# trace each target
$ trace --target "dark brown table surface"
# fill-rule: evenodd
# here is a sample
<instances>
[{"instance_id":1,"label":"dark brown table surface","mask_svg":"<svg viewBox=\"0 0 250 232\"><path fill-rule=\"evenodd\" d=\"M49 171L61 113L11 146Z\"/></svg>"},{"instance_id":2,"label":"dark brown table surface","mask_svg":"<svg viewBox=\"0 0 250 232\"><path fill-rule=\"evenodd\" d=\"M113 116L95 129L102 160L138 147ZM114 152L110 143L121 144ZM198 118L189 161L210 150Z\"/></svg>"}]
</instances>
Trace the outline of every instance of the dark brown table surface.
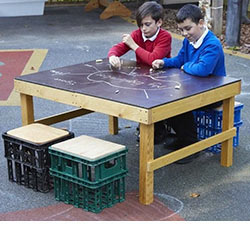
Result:
<instances>
[{"instance_id":1,"label":"dark brown table surface","mask_svg":"<svg viewBox=\"0 0 250 232\"><path fill-rule=\"evenodd\" d=\"M144 108L149 109L164 104L220 87L241 80L227 77L198 77L189 75L178 69L168 69L155 71L151 71L149 66L138 66L134 61L123 61L122 69L118 70L111 68L107 59L103 59L102 62L93 61L55 69L18 77L15 79L46 86L101 98Z\"/></svg>"}]
</instances>

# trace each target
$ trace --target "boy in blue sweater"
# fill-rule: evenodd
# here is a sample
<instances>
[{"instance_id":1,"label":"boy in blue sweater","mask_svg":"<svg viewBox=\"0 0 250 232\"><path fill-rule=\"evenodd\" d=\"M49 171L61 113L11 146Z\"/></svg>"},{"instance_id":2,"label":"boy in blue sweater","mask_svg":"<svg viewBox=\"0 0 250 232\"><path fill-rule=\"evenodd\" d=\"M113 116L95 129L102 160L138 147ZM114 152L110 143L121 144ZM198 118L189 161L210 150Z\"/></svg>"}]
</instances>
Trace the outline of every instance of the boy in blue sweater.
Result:
<instances>
[{"instance_id":1,"label":"boy in blue sweater","mask_svg":"<svg viewBox=\"0 0 250 232\"><path fill-rule=\"evenodd\" d=\"M185 4L178 12L176 16L178 27L184 37L183 45L177 56L172 58L156 59L152 64L153 69L166 68L180 68L185 72L192 75L204 77L212 75L217 76L224 76L226 75L223 49L219 40L206 26L204 21L204 17L199 7L192 4ZM176 133L177 139L174 143L166 147L172 150L176 150L189 145L198 141L197 136L196 124L192 112L188 112L183 114L167 119L167 124L173 128ZM195 154L176 162L177 163L182 164L190 162L199 155ZM215 107L222 103L221 102L210 105L210 107Z\"/></svg>"}]
</instances>

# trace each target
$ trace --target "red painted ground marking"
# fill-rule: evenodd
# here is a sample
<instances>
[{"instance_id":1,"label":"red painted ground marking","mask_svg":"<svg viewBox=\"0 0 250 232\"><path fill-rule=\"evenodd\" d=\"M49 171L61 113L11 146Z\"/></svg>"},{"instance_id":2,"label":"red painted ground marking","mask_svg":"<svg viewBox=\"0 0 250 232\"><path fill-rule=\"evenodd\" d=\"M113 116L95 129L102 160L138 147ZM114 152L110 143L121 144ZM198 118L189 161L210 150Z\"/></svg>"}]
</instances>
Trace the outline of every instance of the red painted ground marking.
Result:
<instances>
[{"instance_id":1,"label":"red painted ground marking","mask_svg":"<svg viewBox=\"0 0 250 232\"><path fill-rule=\"evenodd\" d=\"M7 100L12 91L14 87L14 78L21 75L22 72L30 58L33 52L34 51L8 51L4 52L0 52L0 63L1 61L0 70L0 74L1 72L0 79L0 100Z\"/></svg>"},{"instance_id":2,"label":"red painted ground marking","mask_svg":"<svg viewBox=\"0 0 250 232\"><path fill-rule=\"evenodd\" d=\"M138 194L136 193L126 193L126 199L124 202L115 204L113 207L104 209L101 213L95 214L96 213L87 212L82 209L69 205L62 203L34 209L25 210L0 214L0 221L184 221L184 219L170 209L155 197L153 203L149 205L143 205L139 203Z\"/></svg>"}]
</instances>

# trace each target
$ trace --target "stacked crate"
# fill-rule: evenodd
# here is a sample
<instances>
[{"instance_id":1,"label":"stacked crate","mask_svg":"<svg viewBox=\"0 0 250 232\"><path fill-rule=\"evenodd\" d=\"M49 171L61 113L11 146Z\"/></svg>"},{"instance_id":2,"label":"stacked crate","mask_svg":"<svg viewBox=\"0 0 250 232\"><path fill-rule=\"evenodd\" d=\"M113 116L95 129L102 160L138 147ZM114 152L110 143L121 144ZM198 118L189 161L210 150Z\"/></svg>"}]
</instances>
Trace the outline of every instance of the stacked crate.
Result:
<instances>
[{"instance_id":1,"label":"stacked crate","mask_svg":"<svg viewBox=\"0 0 250 232\"><path fill-rule=\"evenodd\" d=\"M4 133L2 135L4 141L5 155L6 160L7 158L8 176L9 180L18 184L23 185L28 188L32 188L34 191L45 192L49 192L53 187L53 183L49 174L50 162L48 147L55 143L63 141L74 137L73 133L60 129L55 128L38 123L34 123L29 125L17 128Z\"/></svg>"},{"instance_id":2,"label":"stacked crate","mask_svg":"<svg viewBox=\"0 0 250 232\"><path fill-rule=\"evenodd\" d=\"M54 178L54 187L55 199L82 209L96 213L100 212L105 208L110 207L117 203L125 200L125 177L127 173L126 160L127 148L122 145L87 136L84 135L53 145L48 149L51 156L51 166L50 173Z\"/></svg>"},{"instance_id":3,"label":"stacked crate","mask_svg":"<svg viewBox=\"0 0 250 232\"><path fill-rule=\"evenodd\" d=\"M222 131L222 117L223 111L222 106L217 108L206 110L198 110L194 111L195 121L196 119L197 129L198 139L201 140L209 137L219 133ZM233 146L236 147L239 145L239 131L240 127L243 123L241 119L241 111L244 105L243 104L239 102L235 102L234 115L234 126L236 129L236 135L233 139ZM215 153L219 153L221 150L221 144L217 144L207 149L210 151Z\"/></svg>"}]
</instances>

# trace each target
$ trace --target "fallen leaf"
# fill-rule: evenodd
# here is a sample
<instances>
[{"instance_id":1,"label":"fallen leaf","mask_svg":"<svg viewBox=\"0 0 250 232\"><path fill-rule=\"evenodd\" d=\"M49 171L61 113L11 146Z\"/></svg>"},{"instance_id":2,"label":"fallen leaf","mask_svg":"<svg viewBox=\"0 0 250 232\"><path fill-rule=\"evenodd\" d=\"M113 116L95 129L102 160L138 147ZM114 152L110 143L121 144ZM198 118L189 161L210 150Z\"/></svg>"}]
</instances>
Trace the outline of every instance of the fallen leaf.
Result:
<instances>
[{"instance_id":1,"label":"fallen leaf","mask_svg":"<svg viewBox=\"0 0 250 232\"><path fill-rule=\"evenodd\" d=\"M198 193L192 193L191 192L190 197L195 198L199 197L201 195Z\"/></svg>"}]
</instances>

